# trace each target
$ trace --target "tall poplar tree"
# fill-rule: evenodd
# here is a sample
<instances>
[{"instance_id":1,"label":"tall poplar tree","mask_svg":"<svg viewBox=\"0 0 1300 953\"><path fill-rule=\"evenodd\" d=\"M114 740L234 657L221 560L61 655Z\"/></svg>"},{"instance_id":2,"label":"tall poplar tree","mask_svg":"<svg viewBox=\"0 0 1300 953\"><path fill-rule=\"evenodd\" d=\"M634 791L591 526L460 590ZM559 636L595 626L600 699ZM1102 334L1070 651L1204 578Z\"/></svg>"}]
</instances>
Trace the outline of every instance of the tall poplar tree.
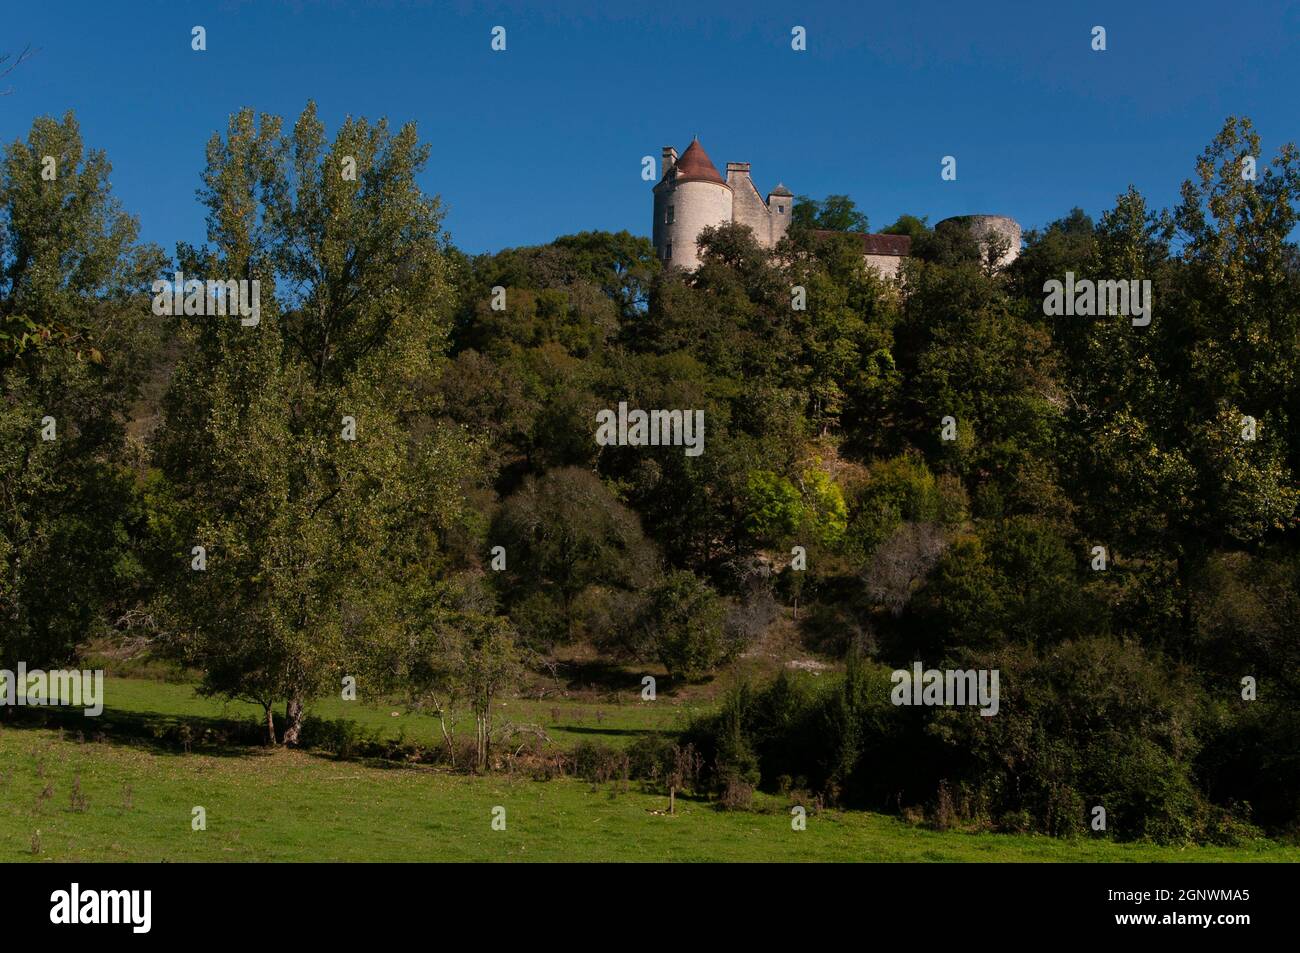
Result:
<instances>
[{"instance_id":1,"label":"tall poplar tree","mask_svg":"<svg viewBox=\"0 0 1300 953\"><path fill-rule=\"evenodd\" d=\"M298 742L305 704L383 656L379 647L401 637L405 603L437 576L439 532L459 519L462 485L475 463L474 448L459 431L432 426L436 378L445 359L450 290L439 201L424 194L415 180L429 155L410 124L393 133L384 121L346 120L330 143L311 104L286 135L278 118L244 110L232 117L227 134L210 140L200 196L208 210L208 246L179 249L184 278L260 281L260 319L255 326L234 317L179 315L184 354L168 397L157 459L168 480L163 501L176 573L164 599L173 652L203 670L203 690L263 704L270 743L276 742L272 706L286 702L285 744Z\"/></svg>"},{"instance_id":2,"label":"tall poplar tree","mask_svg":"<svg viewBox=\"0 0 1300 953\"><path fill-rule=\"evenodd\" d=\"M139 523L125 423L151 351L154 326L145 291L163 261L160 250L137 242L138 226L111 194L107 156L85 147L72 113L60 119L38 117L26 138L6 146L0 161L0 660L7 668L22 660L34 667L64 664L74 658L77 645L112 626L144 575L131 545Z\"/></svg>"}]
</instances>

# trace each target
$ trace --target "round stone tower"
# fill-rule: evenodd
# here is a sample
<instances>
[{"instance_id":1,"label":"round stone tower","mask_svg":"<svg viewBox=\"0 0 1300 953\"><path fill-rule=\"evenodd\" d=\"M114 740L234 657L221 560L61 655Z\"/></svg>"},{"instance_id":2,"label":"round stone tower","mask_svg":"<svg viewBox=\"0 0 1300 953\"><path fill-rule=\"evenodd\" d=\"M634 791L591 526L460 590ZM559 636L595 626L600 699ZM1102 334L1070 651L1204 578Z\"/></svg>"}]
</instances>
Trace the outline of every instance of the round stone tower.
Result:
<instances>
[{"instance_id":1,"label":"round stone tower","mask_svg":"<svg viewBox=\"0 0 1300 953\"><path fill-rule=\"evenodd\" d=\"M941 221L935 226L937 230L941 228L964 228L977 241L982 252L986 253L995 242L1001 252L997 264L998 268L1006 267L1020 255L1022 230L1020 224L1008 216L982 214L951 217Z\"/></svg>"},{"instance_id":2,"label":"round stone tower","mask_svg":"<svg viewBox=\"0 0 1300 953\"><path fill-rule=\"evenodd\" d=\"M654 217L652 241L663 264L692 269L698 265L696 238L704 228L732 221L733 201L732 189L722 177L698 141L694 140L678 160L675 147L665 147L663 151L663 176L654 189Z\"/></svg>"}]
</instances>

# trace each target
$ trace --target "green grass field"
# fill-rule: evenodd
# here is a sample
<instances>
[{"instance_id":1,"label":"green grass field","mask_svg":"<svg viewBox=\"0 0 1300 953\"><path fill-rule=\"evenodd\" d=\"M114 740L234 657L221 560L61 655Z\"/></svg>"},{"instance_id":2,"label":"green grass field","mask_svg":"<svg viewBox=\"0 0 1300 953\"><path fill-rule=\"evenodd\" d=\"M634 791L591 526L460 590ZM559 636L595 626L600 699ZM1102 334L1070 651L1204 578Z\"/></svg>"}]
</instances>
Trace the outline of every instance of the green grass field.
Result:
<instances>
[{"instance_id":1,"label":"green grass field","mask_svg":"<svg viewBox=\"0 0 1300 953\"><path fill-rule=\"evenodd\" d=\"M628 744L642 733L681 729L692 714L707 707L697 702L680 703L666 699L653 703L642 702L637 692L626 692L612 700L588 701L511 698L498 701L494 708L494 722L498 727L507 723L540 725L559 748L570 748L579 741L595 741L616 746ZM182 719L251 720L260 724L264 713L258 705L200 697L191 685L140 678L107 677L105 681L106 713L110 724L115 716L127 713L165 725ZM377 730L382 738L396 739L403 731L408 739L429 745L441 744L438 722L432 715L408 711L400 706L346 702L335 696L313 702L309 713L324 719L348 719L369 730ZM458 730L472 732L472 723L461 722ZM87 719L90 731L101 727Z\"/></svg>"},{"instance_id":2,"label":"green grass field","mask_svg":"<svg viewBox=\"0 0 1300 953\"><path fill-rule=\"evenodd\" d=\"M427 767L339 760L317 753L230 747L185 753L124 733L123 727L188 718L213 719L256 717L256 709L198 698L188 686L137 679L112 679L107 690L111 708L78 739L74 731L32 726L0 727L0 857L12 861L714 861L1300 861L1300 849L1265 843L1246 848L1178 848L979 833L940 833L867 812L825 812L808 817L806 831L792 831L787 800L761 795L752 812L724 812L705 802L679 798L677 815L666 816L667 799L632 782L626 789L571 780L536 781L503 776L469 777ZM559 744L594 736L615 744L685 717L670 706L511 701L504 717L542 721ZM327 701L315 709L321 716L368 720L393 736L405 725L408 736L434 731L432 719ZM497 805L506 809L506 830L492 830L492 811ZM192 808L206 810L207 830L191 830ZM102 728L106 740L90 740Z\"/></svg>"}]
</instances>

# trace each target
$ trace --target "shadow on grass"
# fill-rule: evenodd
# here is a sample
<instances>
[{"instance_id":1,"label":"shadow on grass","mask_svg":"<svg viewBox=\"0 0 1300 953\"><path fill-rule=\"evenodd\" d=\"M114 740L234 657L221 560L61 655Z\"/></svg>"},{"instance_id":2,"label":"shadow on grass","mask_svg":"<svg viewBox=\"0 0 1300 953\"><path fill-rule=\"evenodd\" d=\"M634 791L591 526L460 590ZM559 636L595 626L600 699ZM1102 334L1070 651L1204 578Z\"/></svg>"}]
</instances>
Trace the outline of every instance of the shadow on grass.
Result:
<instances>
[{"instance_id":1,"label":"shadow on grass","mask_svg":"<svg viewBox=\"0 0 1300 953\"><path fill-rule=\"evenodd\" d=\"M265 727L251 719L236 719L197 715L180 716L148 711L118 711L107 709L98 717L86 717L80 708L22 706L4 709L4 716L0 718L0 727L21 730L62 730L65 740L112 744L146 750L159 754L183 754L191 752L223 757L246 757L267 751L263 744Z\"/></svg>"},{"instance_id":2,"label":"shadow on grass","mask_svg":"<svg viewBox=\"0 0 1300 953\"><path fill-rule=\"evenodd\" d=\"M20 706L0 708L0 729L61 731L63 740L126 747L161 755L199 754L216 757L255 758L280 750L265 745L266 727L259 717L166 713L148 710L104 710L100 716L86 717L80 708ZM375 729L347 719L321 719L309 715L304 725L302 746L294 749L317 759L391 769L426 767L451 768L444 757L440 738L426 744L407 738L383 738ZM636 737L660 734L662 730L650 727L603 727L572 725L553 725L552 730L591 738ZM283 720L275 716L277 736L284 730Z\"/></svg>"},{"instance_id":3,"label":"shadow on grass","mask_svg":"<svg viewBox=\"0 0 1300 953\"><path fill-rule=\"evenodd\" d=\"M566 660L559 664L558 674L566 680L569 689L578 691L641 692L643 672L630 670L622 664L600 659L587 660ZM674 679L665 674L657 677L657 692L669 694L677 687Z\"/></svg>"},{"instance_id":4,"label":"shadow on grass","mask_svg":"<svg viewBox=\"0 0 1300 953\"><path fill-rule=\"evenodd\" d=\"M107 709L99 716L87 719L80 708L34 707L0 708L0 729L62 731L63 740L131 748L159 755L182 756L189 754L236 758L256 758L285 749L281 746L271 748L265 744L265 725L260 719L197 715L179 715L148 711L115 711ZM441 758L441 743L422 745L382 739L348 719L324 720L309 716L304 724L304 745L291 749L314 758L347 765L394 769L447 767ZM285 726L279 716L275 716L277 738Z\"/></svg>"},{"instance_id":5,"label":"shadow on grass","mask_svg":"<svg viewBox=\"0 0 1300 953\"><path fill-rule=\"evenodd\" d=\"M561 723L552 725L551 729L555 731L562 731L568 734L573 734L603 736L624 736L659 735L663 733L659 728L613 728L566 725Z\"/></svg>"}]
</instances>

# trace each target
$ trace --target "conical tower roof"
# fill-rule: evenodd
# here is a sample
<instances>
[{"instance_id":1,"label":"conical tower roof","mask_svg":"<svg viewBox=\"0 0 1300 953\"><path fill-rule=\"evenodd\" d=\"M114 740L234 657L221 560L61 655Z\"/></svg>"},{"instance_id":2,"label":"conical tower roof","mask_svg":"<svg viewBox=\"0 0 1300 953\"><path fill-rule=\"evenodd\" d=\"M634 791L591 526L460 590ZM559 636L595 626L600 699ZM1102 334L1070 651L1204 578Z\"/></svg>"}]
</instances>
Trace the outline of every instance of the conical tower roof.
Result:
<instances>
[{"instance_id":1,"label":"conical tower roof","mask_svg":"<svg viewBox=\"0 0 1300 953\"><path fill-rule=\"evenodd\" d=\"M714 182L722 185L726 183L697 139L690 144L677 162L675 167L678 181L689 180L698 180Z\"/></svg>"}]
</instances>

